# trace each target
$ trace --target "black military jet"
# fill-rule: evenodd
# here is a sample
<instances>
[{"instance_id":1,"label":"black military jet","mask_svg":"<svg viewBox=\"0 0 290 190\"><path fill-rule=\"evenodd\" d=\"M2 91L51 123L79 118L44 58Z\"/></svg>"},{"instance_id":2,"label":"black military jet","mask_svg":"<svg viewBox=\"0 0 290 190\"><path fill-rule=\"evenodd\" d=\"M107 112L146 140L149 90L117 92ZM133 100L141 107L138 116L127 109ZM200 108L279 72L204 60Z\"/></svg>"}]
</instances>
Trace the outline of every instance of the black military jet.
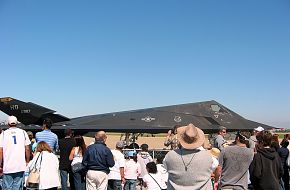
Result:
<instances>
[{"instance_id":1,"label":"black military jet","mask_svg":"<svg viewBox=\"0 0 290 190\"><path fill-rule=\"evenodd\" d=\"M84 116L75 118L68 118L62 115L56 114L56 111L46 108L30 102L25 102L9 97L0 98L0 110L8 115L15 115L23 125L24 129L36 132L41 130L42 121L46 118L50 118L54 123L51 130L59 134L62 134L65 128L72 128L77 134L92 136L97 130L104 130L108 132L139 133L149 133L153 134L166 132L175 125L185 125L192 123L203 130L206 133L210 133L217 132L220 126L225 126L229 131L246 130L251 130L256 127L261 126L266 129L272 128L274 127L246 119L217 102L213 100L209 101L185 104L160 107L151 108L128 111L108 113L104 114Z\"/></svg>"}]
</instances>

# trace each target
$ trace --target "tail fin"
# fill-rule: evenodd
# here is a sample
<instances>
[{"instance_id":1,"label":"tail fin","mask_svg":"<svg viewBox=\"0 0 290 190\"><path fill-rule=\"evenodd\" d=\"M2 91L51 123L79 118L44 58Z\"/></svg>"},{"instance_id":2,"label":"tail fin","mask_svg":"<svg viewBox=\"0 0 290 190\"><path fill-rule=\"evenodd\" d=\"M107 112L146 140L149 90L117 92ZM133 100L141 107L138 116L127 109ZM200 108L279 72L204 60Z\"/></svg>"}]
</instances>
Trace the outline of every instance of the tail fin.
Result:
<instances>
[{"instance_id":1,"label":"tail fin","mask_svg":"<svg viewBox=\"0 0 290 190\"><path fill-rule=\"evenodd\" d=\"M8 115L13 115L17 117L18 121L24 124L25 125L34 124L38 125L42 125L43 119L48 118L50 118L54 123L59 122L66 121L70 120L70 119L64 116L57 114L55 114L56 111L46 108L30 102L23 102L19 100L9 97L3 97L5 98L0 98L0 110Z\"/></svg>"}]
</instances>

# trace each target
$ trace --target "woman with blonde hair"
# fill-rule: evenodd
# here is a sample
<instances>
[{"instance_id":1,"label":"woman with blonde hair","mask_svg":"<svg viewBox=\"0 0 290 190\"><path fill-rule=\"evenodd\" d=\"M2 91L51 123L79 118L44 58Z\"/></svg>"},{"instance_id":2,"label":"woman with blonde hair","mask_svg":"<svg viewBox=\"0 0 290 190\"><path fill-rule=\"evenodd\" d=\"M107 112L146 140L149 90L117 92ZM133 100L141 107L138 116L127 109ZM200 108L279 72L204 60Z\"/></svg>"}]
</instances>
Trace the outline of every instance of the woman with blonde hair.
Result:
<instances>
[{"instance_id":1,"label":"woman with blonde hair","mask_svg":"<svg viewBox=\"0 0 290 190\"><path fill-rule=\"evenodd\" d=\"M83 137L79 135L77 135L76 137L75 135L75 140L76 146L72 148L69 158L69 160L72 160L71 166L72 164L72 169L75 164L77 164L81 165L84 153L86 150L86 146ZM85 176L84 171L74 171L73 169L73 175L75 188L79 190L85 190Z\"/></svg>"},{"instance_id":2,"label":"woman with blonde hair","mask_svg":"<svg viewBox=\"0 0 290 190\"><path fill-rule=\"evenodd\" d=\"M57 188L61 186L60 182L59 173L59 162L57 157L52 151L50 147L46 142L42 141L40 142L39 142L36 148L36 151L35 155L31 161L29 162L28 167L30 171L35 167L39 171L40 177L39 185L38 189L44 190L47 189L53 190L57 190Z\"/></svg>"}]
</instances>

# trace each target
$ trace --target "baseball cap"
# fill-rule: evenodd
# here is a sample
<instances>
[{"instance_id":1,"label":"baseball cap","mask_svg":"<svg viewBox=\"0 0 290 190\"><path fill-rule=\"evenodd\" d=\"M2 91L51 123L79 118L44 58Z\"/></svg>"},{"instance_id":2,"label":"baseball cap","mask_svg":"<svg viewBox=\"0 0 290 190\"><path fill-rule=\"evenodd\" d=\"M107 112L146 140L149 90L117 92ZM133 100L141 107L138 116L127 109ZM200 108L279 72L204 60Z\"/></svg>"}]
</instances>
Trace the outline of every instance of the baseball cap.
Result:
<instances>
[{"instance_id":1,"label":"baseball cap","mask_svg":"<svg viewBox=\"0 0 290 190\"><path fill-rule=\"evenodd\" d=\"M129 157L133 157L135 154L136 156L135 151L129 151L128 154Z\"/></svg>"},{"instance_id":2,"label":"baseball cap","mask_svg":"<svg viewBox=\"0 0 290 190\"><path fill-rule=\"evenodd\" d=\"M254 129L254 130L259 132L264 131L264 128L260 126Z\"/></svg>"},{"instance_id":3,"label":"baseball cap","mask_svg":"<svg viewBox=\"0 0 290 190\"><path fill-rule=\"evenodd\" d=\"M14 116L9 116L8 119L8 125L13 125L11 126L17 125L18 122L16 117Z\"/></svg>"},{"instance_id":4,"label":"baseball cap","mask_svg":"<svg viewBox=\"0 0 290 190\"><path fill-rule=\"evenodd\" d=\"M123 148L124 146L124 145L123 141L119 141L116 143L116 147L119 148Z\"/></svg>"}]
</instances>

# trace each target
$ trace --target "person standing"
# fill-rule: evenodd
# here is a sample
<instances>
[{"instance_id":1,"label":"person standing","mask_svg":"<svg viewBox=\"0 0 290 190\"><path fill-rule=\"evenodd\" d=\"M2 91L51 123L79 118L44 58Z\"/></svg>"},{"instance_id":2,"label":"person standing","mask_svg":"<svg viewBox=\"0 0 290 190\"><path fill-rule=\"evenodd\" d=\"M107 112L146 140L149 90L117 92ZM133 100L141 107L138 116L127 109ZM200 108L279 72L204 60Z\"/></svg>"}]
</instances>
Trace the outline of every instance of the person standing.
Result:
<instances>
[{"instance_id":1,"label":"person standing","mask_svg":"<svg viewBox=\"0 0 290 190\"><path fill-rule=\"evenodd\" d=\"M214 142L214 147L219 149L220 151L224 148L227 143L228 142L224 139L226 135L226 127L222 126L220 126L219 129L218 135L215 137Z\"/></svg>"},{"instance_id":2,"label":"person standing","mask_svg":"<svg viewBox=\"0 0 290 190\"><path fill-rule=\"evenodd\" d=\"M156 162L149 162L148 164L147 162L146 168L148 172L143 178L144 182L143 186L147 188L147 190L160 190L167 189L166 183L165 182L162 178L161 174L159 173L158 173L156 164L154 163Z\"/></svg>"},{"instance_id":3,"label":"person standing","mask_svg":"<svg viewBox=\"0 0 290 190\"><path fill-rule=\"evenodd\" d=\"M289 190L289 169L287 163L287 159L289 155L289 149L287 148L289 144L289 141L285 139L283 139L280 145L282 146L277 150L279 151L277 151L281 159L282 164L284 172L283 177L282 175L282 179L284 183L284 188L285 190Z\"/></svg>"},{"instance_id":4,"label":"person standing","mask_svg":"<svg viewBox=\"0 0 290 190\"><path fill-rule=\"evenodd\" d=\"M59 148L58 145L58 139L57 135L50 130L52 125L52 120L49 118L45 118L43 122L43 131L39 132L36 133L35 138L37 143L43 141L47 143L54 152Z\"/></svg>"},{"instance_id":5,"label":"person standing","mask_svg":"<svg viewBox=\"0 0 290 190\"><path fill-rule=\"evenodd\" d=\"M212 157L208 151L201 148L205 141L205 136L202 130L196 127L192 124L178 128L177 135L178 133L178 139L181 146L181 149L172 150L166 154L163 162L165 168L168 172L168 180L167 189L170 190L178 189L187 190L212 190L211 175L212 171L211 169L213 160Z\"/></svg>"},{"instance_id":6,"label":"person standing","mask_svg":"<svg viewBox=\"0 0 290 190\"><path fill-rule=\"evenodd\" d=\"M248 190L248 169L252 161L254 154L253 149L247 148L247 144L249 144L250 132L237 132L235 140L235 145L224 148L221 152L219 156L219 167L216 177L220 176L220 187L223 189L227 189Z\"/></svg>"},{"instance_id":7,"label":"person standing","mask_svg":"<svg viewBox=\"0 0 290 190\"><path fill-rule=\"evenodd\" d=\"M72 148L69 158L72 162L71 165L74 166L74 164L82 163L83 155L86 150L86 145L82 136L78 135L76 136L75 137L75 147ZM85 190L85 176L83 171L77 172L73 171L74 185L77 190Z\"/></svg>"},{"instance_id":8,"label":"person standing","mask_svg":"<svg viewBox=\"0 0 290 190\"><path fill-rule=\"evenodd\" d=\"M282 178L283 174L283 169L281 160L278 154L274 149L270 147L272 138L272 134L270 132L266 131L262 134L261 138L262 142L261 147L257 149L257 153L255 154L252 162L249 169L250 173L250 178L251 182L254 187L255 190L279 190L280 188L280 179ZM258 140L258 135L257 138Z\"/></svg>"},{"instance_id":9,"label":"person standing","mask_svg":"<svg viewBox=\"0 0 290 190\"><path fill-rule=\"evenodd\" d=\"M34 159L33 158L33 152L34 154L33 146L37 147L36 146L35 144L34 146L35 140L33 137L33 133L31 131L27 131L28 136L31 143L29 146L30 148L30 160Z\"/></svg>"},{"instance_id":10,"label":"person standing","mask_svg":"<svg viewBox=\"0 0 290 190\"><path fill-rule=\"evenodd\" d=\"M114 158L115 164L114 166L110 168L110 172L108 176L108 190L122 190L122 181L124 184L125 180L124 175L125 159L124 156L122 152L123 146L124 148L124 144L122 141L118 141L116 144L116 146L115 150L111 150L112 153Z\"/></svg>"},{"instance_id":11,"label":"person standing","mask_svg":"<svg viewBox=\"0 0 290 190\"><path fill-rule=\"evenodd\" d=\"M8 190L22 189L23 185L23 180L24 172L26 169L26 165L30 160L30 149L29 145L31 143L27 134L24 130L16 127L18 122L16 116L8 116L8 124L9 128L1 133L0 138L0 163L4 162L3 163L3 189Z\"/></svg>"},{"instance_id":12,"label":"person standing","mask_svg":"<svg viewBox=\"0 0 290 190\"><path fill-rule=\"evenodd\" d=\"M177 133L177 129L182 126L178 125L176 125L172 128L174 129L169 130L165 141L164 144L164 146L168 147L169 145L171 149L172 150L177 149L178 147L179 142L178 144Z\"/></svg>"},{"instance_id":13,"label":"person standing","mask_svg":"<svg viewBox=\"0 0 290 190\"><path fill-rule=\"evenodd\" d=\"M125 179L124 190L136 190L137 180L137 179L141 172L141 168L139 163L137 162L137 158L135 152L133 151L129 151L128 154L128 160L126 160L124 170L124 175Z\"/></svg>"},{"instance_id":14,"label":"person standing","mask_svg":"<svg viewBox=\"0 0 290 190\"><path fill-rule=\"evenodd\" d=\"M252 148L256 153L256 146L258 142L256 136L263 131L264 131L264 128L260 126L258 127L253 130L253 134L250 138L249 140L249 144L250 148Z\"/></svg>"},{"instance_id":15,"label":"person standing","mask_svg":"<svg viewBox=\"0 0 290 190\"><path fill-rule=\"evenodd\" d=\"M107 189L108 179L108 174L110 171L109 167L113 167L115 164L112 153L105 143L107 138L106 134L104 131L100 131L95 134L95 143L91 145L89 145L83 157L83 161L82 162L83 164L86 168L88 170L86 176L86 189L89 190L93 190L97 189L99 190L103 190Z\"/></svg>"},{"instance_id":16,"label":"person standing","mask_svg":"<svg viewBox=\"0 0 290 190\"><path fill-rule=\"evenodd\" d=\"M148 153L149 148L148 144L143 144L139 147L141 147L141 151L137 154L137 160L141 167L141 173L138 179L140 180L140 182L141 188L143 185L143 180L142 178L148 173L146 168L146 164L153 161L153 159L149 153L149 151Z\"/></svg>"},{"instance_id":17,"label":"person standing","mask_svg":"<svg viewBox=\"0 0 290 190\"><path fill-rule=\"evenodd\" d=\"M73 137L73 132L70 128L66 128L64 134L65 134L65 138L60 139L59 142L59 149L60 159L59 166L61 181L62 190L69 190L67 183L69 177L70 189L75 189L74 184L73 174L71 168L71 161L69 160L69 156L72 149L75 145L75 141Z\"/></svg>"},{"instance_id":18,"label":"person standing","mask_svg":"<svg viewBox=\"0 0 290 190\"><path fill-rule=\"evenodd\" d=\"M42 141L40 142L39 142L36 148L36 153L34 157L31 162L30 161L27 167L28 167L30 171L35 167L39 172L39 179L40 177L39 185L39 189L44 190L57 190L61 185L59 177L59 161L57 157L52 151L50 147L46 142Z\"/></svg>"}]
</instances>

